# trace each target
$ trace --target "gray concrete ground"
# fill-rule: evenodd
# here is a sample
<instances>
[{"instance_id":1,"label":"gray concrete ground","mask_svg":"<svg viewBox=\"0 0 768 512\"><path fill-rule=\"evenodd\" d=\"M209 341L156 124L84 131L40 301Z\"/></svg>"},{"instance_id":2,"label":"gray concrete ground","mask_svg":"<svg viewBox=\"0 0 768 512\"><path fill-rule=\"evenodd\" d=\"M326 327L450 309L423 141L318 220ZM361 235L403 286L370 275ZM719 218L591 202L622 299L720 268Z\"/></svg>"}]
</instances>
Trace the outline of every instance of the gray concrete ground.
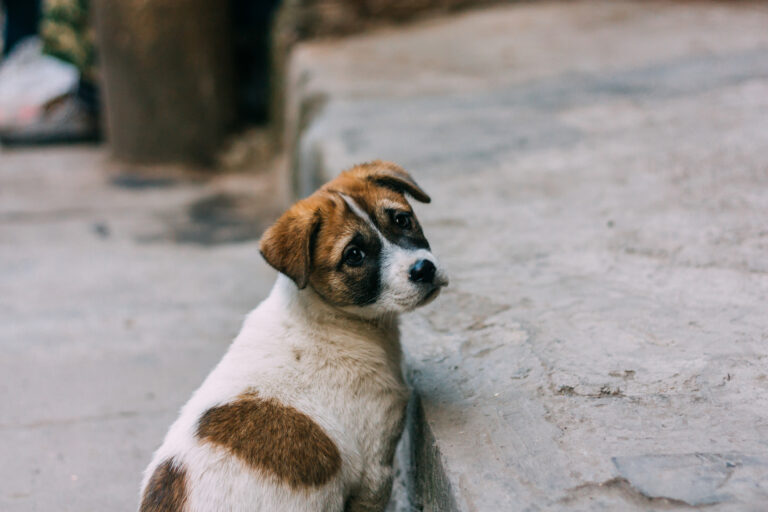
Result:
<instances>
[{"instance_id":1,"label":"gray concrete ground","mask_svg":"<svg viewBox=\"0 0 768 512\"><path fill-rule=\"evenodd\" d=\"M264 176L232 175L206 183L124 178L108 166L103 151L96 149L58 149L0 153L0 458L0 511L129 511L137 509L140 474L179 409L222 354L238 330L245 313L266 295L274 277L259 255L255 238L274 214L272 182Z\"/></svg>"},{"instance_id":2,"label":"gray concrete ground","mask_svg":"<svg viewBox=\"0 0 768 512\"><path fill-rule=\"evenodd\" d=\"M660 510L705 507L709 510L759 511L768 504L768 8L760 2L597 2L524 2L342 40L304 44L293 53L287 140L296 140L294 169L304 193L354 162L376 158L395 160L411 170L435 201L418 209L427 234L452 273L452 286L433 306L406 320L404 334L413 380L423 407L416 425L416 489L426 510Z\"/></svg>"}]
</instances>

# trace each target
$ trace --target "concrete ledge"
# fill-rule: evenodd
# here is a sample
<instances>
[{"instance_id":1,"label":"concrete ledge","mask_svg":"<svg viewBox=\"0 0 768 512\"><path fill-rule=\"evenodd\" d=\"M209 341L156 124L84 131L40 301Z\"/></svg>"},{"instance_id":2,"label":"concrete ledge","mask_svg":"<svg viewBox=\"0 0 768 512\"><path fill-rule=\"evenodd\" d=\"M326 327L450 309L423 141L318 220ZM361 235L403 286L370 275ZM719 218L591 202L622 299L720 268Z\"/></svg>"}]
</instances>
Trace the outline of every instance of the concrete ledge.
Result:
<instances>
[{"instance_id":1,"label":"concrete ledge","mask_svg":"<svg viewBox=\"0 0 768 512\"><path fill-rule=\"evenodd\" d=\"M349 165L379 157L396 161L412 171L435 203L416 209L436 252L452 273L452 286L431 306L404 319L403 334L412 381L420 400L414 410L412 499L426 510L650 510L708 506L712 510L760 510L768 498L768 390L766 213L768 206L768 7L755 3L664 3L584 1L531 3L491 9L343 40L299 45L291 58L290 129L298 188L302 196Z\"/></svg>"},{"instance_id":2,"label":"concrete ledge","mask_svg":"<svg viewBox=\"0 0 768 512\"><path fill-rule=\"evenodd\" d=\"M459 511L449 479L445 473L444 464L438 444L426 418L419 395L415 395L409 410L409 419L411 423L410 436L410 462L412 466L412 480L410 484L410 499L412 506L419 510L441 512L455 512Z\"/></svg>"}]
</instances>

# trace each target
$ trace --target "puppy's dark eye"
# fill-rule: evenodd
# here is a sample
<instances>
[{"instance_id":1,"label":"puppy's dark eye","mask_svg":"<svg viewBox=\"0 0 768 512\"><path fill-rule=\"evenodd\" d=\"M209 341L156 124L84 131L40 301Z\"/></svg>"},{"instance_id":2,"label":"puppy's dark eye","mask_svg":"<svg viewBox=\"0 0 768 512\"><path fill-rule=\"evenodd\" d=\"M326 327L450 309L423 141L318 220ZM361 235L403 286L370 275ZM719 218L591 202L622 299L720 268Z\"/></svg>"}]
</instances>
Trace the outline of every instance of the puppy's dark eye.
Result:
<instances>
[{"instance_id":1,"label":"puppy's dark eye","mask_svg":"<svg viewBox=\"0 0 768 512\"><path fill-rule=\"evenodd\" d=\"M409 213L402 212L394 213L393 219L394 223L399 227L404 230L410 229L412 225L411 216Z\"/></svg>"},{"instance_id":2,"label":"puppy's dark eye","mask_svg":"<svg viewBox=\"0 0 768 512\"><path fill-rule=\"evenodd\" d=\"M365 256L365 252L357 246L349 246L344 252L343 257L344 263L350 266L355 267L360 266L364 262Z\"/></svg>"}]
</instances>

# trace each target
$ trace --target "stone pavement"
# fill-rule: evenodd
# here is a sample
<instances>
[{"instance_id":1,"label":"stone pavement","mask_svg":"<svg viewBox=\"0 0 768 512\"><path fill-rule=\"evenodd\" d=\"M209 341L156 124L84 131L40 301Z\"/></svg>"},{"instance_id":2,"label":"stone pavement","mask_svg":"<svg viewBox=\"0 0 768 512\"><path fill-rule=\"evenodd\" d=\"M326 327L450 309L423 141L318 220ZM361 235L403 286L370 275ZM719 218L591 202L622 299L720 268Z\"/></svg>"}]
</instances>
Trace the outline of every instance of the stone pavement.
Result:
<instances>
[{"instance_id":1,"label":"stone pavement","mask_svg":"<svg viewBox=\"0 0 768 512\"><path fill-rule=\"evenodd\" d=\"M296 48L291 61L287 140L294 141L294 173L303 194L354 162L377 158L395 160L411 170L435 201L417 209L434 248L452 273L451 286L435 304L405 320L404 335L412 380L421 400L411 432L415 449L413 498L427 510L671 510L700 507L720 511L756 511L768 508L768 12L766 4L743 2L587 2L525 2L335 41L307 43Z\"/></svg>"},{"instance_id":2,"label":"stone pavement","mask_svg":"<svg viewBox=\"0 0 768 512\"><path fill-rule=\"evenodd\" d=\"M61 511L136 511L141 473L179 409L223 354L247 313L266 295L275 277L258 253L256 238L275 213L264 197L275 194L263 176L229 176L206 183L167 180L127 178L109 172L103 152L97 149L58 149L0 153L0 455L0 509L4 512Z\"/></svg>"}]
</instances>

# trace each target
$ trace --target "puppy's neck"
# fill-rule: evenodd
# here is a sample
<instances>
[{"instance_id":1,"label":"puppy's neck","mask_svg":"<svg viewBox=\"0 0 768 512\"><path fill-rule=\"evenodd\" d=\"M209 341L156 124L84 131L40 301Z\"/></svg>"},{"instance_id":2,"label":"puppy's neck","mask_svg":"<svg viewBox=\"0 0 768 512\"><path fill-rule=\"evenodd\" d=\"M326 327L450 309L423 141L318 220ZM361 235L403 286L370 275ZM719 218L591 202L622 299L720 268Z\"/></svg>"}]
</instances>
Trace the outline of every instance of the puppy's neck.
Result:
<instances>
[{"instance_id":1,"label":"puppy's neck","mask_svg":"<svg viewBox=\"0 0 768 512\"><path fill-rule=\"evenodd\" d=\"M326 301L309 286L300 290L291 279L280 272L270 296L282 301L286 310L293 311L311 322L329 328L339 329L345 331L357 332L364 335L369 332L399 342L399 315L395 313L373 317L365 317L334 306Z\"/></svg>"}]
</instances>

